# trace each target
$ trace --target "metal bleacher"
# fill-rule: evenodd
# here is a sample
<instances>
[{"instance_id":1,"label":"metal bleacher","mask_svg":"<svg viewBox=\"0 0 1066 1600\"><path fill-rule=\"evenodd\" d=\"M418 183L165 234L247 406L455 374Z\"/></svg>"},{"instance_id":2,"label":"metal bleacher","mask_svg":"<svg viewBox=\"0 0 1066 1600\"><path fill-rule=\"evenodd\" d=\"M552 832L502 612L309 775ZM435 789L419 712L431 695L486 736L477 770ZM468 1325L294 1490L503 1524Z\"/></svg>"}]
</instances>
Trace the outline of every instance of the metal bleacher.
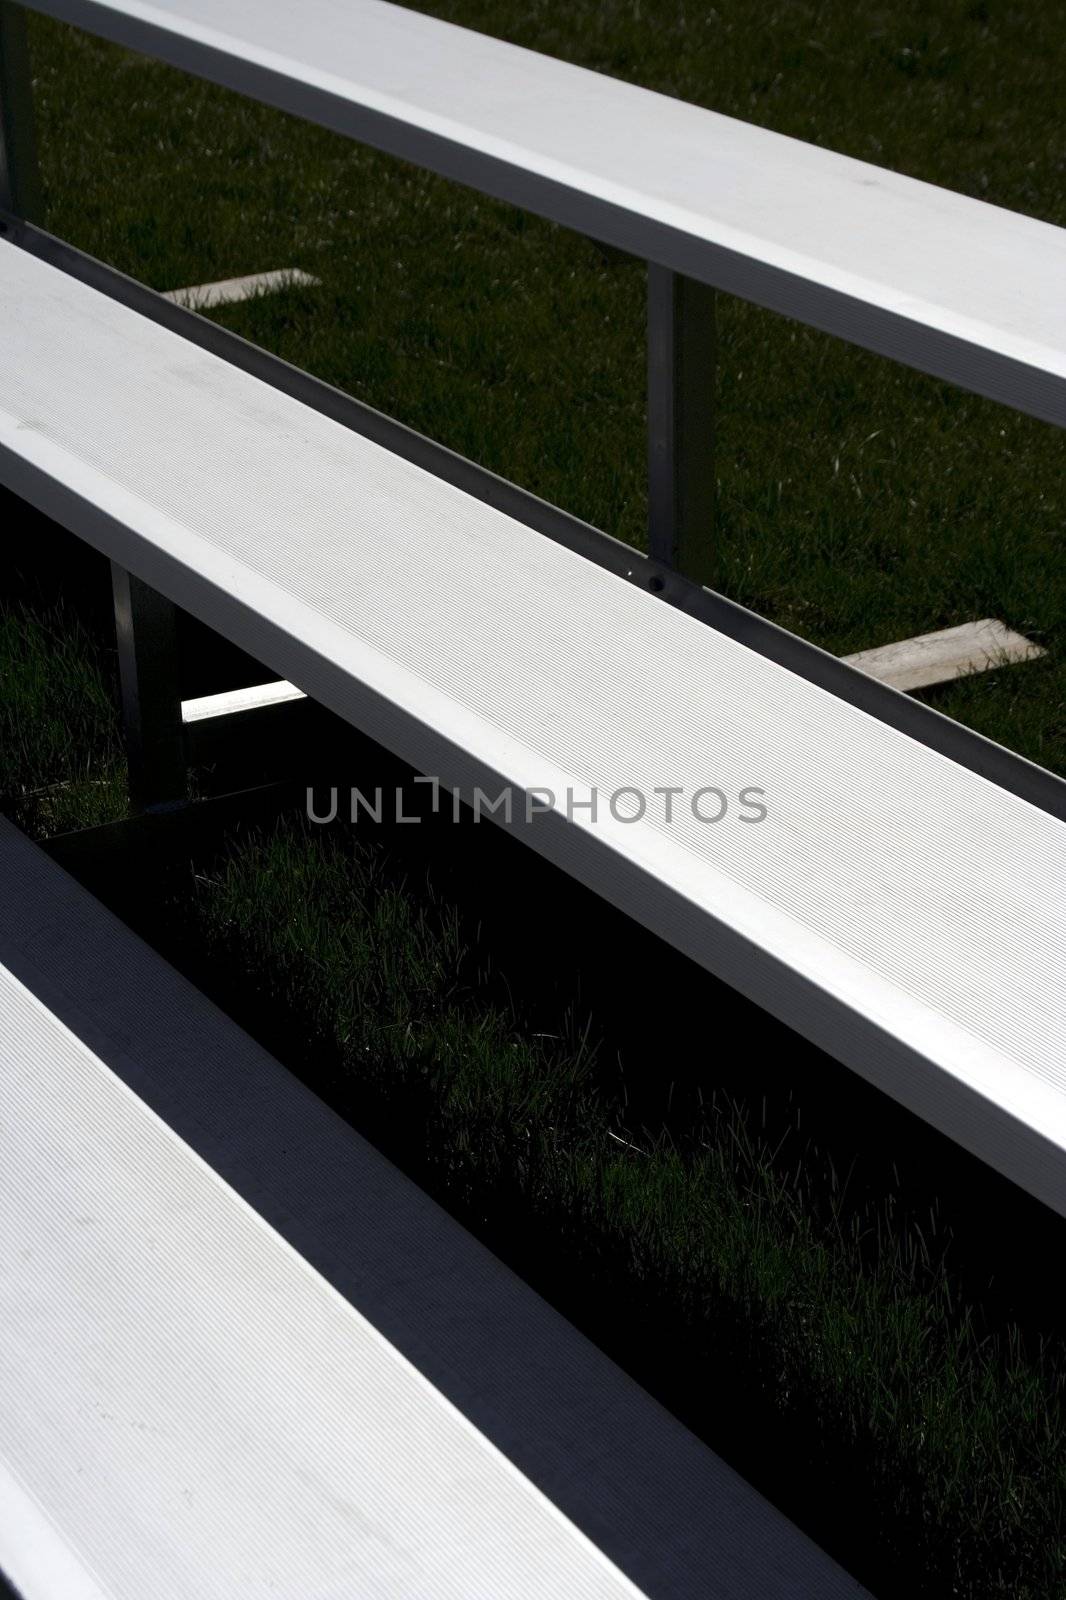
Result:
<instances>
[{"instance_id":1,"label":"metal bleacher","mask_svg":"<svg viewBox=\"0 0 1066 1600\"><path fill-rule=\"evenodd\" d=\"M556 804L542 815L514 805L510 824L552 860L1052 1205L1064 1210L1066 823L649 593L201 349L11 244L0 244L0 340L10 360L0 401L0 476L21 495L418 769L467 794L551 790ZM651 804L642 819L612 815L606 800L620 790L677 786L688 797L710 784L733 796L751 786L765 793L765 821L701 823L682 802L670 822ZM595 789L602 798L595 818L580 805Z\"/></svg>"},{"instance_id":2,"label":"metal bleacher","mask_svg":"<svg viewBox=\"0 0 1066 1600\"><path fill-rule=\"evenodd\" d=\"M690 363L709 343L711 292L733 292L1055 423L1066 423L1066 257L1062 231L374 0L45 0L32 6L582 230L649 261L650 558L464 462L52 238L21 213L10 53L0 91L0 483L93 546L114 565L132 761L146 805L181 801L187 731L165 662L168 616L180 606L320 704L465 799L513 795L493 821L1066 1216L1066 785L676 574L708 485ZM325 1597L697 1596L714 1569L722 1597L858 1593L844 1575L474 1247L448 1233L491 1343L481 1389L427 1241L449 1230L304 1092L4 824L0 830L0 1183L9 1242L0 1276L0 1565L28 1600L183 1595ZM341 1244L366 1264L392 1203L411 1223L401 1242L431 1274L336 1267ZM765 819L707 821L692 796L759 790ZM523 1326L546 1340L524 1380L513 1369ZM0 44L14 37L10 0L0 0ZM371 1188L342 1179L345 1149ZM370 1191L375 1225L352 1218Z\"/></svg>"},{"instance_id":3,"label":"metal bleacher","mask_svg":"<svg viewBox=\"0 0 1066 1600\"><path fill-rule=\"evenodd\" d=\"M379 0L258 0L35 0L32 7L379 148L670 268L1052 421L1066 424L1066 311L1061 290L1066 270L1066 240L1061 229Z\"/></svg>"}]
</instances>

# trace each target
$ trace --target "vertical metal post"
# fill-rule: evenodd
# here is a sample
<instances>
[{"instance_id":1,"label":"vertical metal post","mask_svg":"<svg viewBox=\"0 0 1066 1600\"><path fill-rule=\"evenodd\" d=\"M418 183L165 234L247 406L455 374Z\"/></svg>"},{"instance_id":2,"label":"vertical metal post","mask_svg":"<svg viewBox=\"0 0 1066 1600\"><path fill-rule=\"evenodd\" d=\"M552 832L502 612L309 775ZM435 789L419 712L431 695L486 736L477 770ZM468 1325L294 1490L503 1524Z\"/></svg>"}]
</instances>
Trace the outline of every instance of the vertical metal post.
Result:
<instances>
[{"instance_id":1,"label":"vertical metal post","mask_svg":"<svg viewBox=\"0 0 1066 1600\"><path fill-rule=\"evenodd\" d=\"M714 415L715 365L715 317L713 288L650 262L648 266L648 464L649 554L699 583L711 584L715 509Z\"/></svg>"},{"instance_id":2,"label":"vertical metal post","mask_svg":"<svg viewBox=\"0 0 1066 1600\"><path fill-rule=\"evenodd\" d=\"M131 801L135 809L148 812L173 809L187 800L187 778L177 653L177 612L174 604L124 569L112 562L112 580Z\"/></svg>"},{"instance_id":3,"label":"vertical metal post","mask_svg":"<svg viewBox=\"0 0 1066 1600\"><path fill-rule=\"evenodd\" d=\"M33 124L32 87L23 8L11 0L0 0L0 208L20 218L43 222L42 201Z\"/></svg>"}]
</instances>

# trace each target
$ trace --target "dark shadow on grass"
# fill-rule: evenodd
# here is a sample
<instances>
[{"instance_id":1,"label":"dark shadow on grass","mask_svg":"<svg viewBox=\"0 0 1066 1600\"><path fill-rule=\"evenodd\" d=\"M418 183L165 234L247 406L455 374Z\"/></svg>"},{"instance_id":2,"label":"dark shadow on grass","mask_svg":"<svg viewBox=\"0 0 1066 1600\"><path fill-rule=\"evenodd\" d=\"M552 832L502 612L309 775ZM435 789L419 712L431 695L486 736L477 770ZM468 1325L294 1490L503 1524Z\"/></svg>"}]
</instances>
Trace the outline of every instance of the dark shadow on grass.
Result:
<instances>
[{"instance_id":1,"label":"dark shadow on grass","mask_svg":"<svg viewBox=\"0 0 1066 1600\"><path fill-rule=\"evenodd\" d=\"M6 822L0 821L0 959L328 1279L646 1592L659 1600L698 1600L712 1590L724 1600L862 1597L860 1587L384 1158Z\"/></svg>"}]
</instances>

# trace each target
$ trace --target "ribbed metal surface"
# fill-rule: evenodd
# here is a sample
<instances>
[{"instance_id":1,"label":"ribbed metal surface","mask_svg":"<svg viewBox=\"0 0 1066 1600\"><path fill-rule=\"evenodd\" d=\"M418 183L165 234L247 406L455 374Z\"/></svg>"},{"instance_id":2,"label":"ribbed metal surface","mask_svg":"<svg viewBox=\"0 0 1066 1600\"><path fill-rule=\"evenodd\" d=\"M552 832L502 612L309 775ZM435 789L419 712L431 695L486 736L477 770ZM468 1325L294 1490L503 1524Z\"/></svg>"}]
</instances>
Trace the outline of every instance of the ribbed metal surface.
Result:
<instances>
[{"instance_id":1,"label":"ribbed metal surface","mask_svg":"<svg viewBox=\"0 0 1066 1600\"><path fill-rule=\"evenodd\" d=\"M640 1592L409 1363L205 1164L5 967L0 966L0 1565L28 1600L255 1600L271 1594L295 1600L530 1600L563 1595L590 1600L635 1600Z\"/></svg>"},{"instance_id":2,"label":"ribbed metal surface","mask_svg":"<svg viewBox=\"0 0 1066 1600\"><path fill-rule=\"evenodd\" d=\"M376 0L132 0L31 0L34 6L320 122L696 277L1040 416L1066 425L1066 234L1059 228Z\"/></svg>"},{"instance_id":3,"label":"ribbed metal surface","mask_svg":"<svg viewBox=\"0 0 1066 1600\"><path fill-rule=\"evenodd\" d=\"M332 708L362 723L422 769L435 758L445 779L499 775L519 787L601 792L600 816L534 832L538 847L1058 1207L1064 1204L1060 1159L1066 1142L1066 826L740 645L159 328L6 244L0 248L0 331L7 375L0 397L0 444L7 478L77 526L89 507L93 540ZM733 796L750 785L765 790L765 822L699 823L683 799L668 824L655 788L677 786L688 796L710 784ZM604 809L607 795L637 785L650 801L642 822L617 821ZM67 486L62 505L48 491L49 480Z\"/></svg>"}]
</instances>

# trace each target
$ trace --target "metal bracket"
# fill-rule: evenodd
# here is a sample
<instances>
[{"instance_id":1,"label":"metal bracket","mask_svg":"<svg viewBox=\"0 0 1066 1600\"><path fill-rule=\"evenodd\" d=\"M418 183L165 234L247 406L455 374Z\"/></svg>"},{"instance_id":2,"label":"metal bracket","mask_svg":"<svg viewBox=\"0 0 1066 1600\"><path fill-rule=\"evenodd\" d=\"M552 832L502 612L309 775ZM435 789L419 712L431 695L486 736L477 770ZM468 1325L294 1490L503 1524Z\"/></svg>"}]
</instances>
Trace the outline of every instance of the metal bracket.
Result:
<instances>
[{"instance_id":1,"label":"metal bracket","mask_svg":"<svg viewBox=\"0 0 1066 1600\"><path fill-rule=\"evenodd\" d=\"M139 812L169 811L188 802L188 790L177 650L177 608L166 598L121 567L112 562L112 581L131 804Z\"/></svg>"},{"instance_id":2,"label":"metal bracket","mask_svg":"<svg viewBox=\"0 0 1066 1600\"><path fill-rule=\"evenodd\" d=\"M715 383L715 296L713 288L649 261L647 310L648 398L648 554L700 584L711 586L715 513L714 400Z\"/></svg>"}]
</instances>

